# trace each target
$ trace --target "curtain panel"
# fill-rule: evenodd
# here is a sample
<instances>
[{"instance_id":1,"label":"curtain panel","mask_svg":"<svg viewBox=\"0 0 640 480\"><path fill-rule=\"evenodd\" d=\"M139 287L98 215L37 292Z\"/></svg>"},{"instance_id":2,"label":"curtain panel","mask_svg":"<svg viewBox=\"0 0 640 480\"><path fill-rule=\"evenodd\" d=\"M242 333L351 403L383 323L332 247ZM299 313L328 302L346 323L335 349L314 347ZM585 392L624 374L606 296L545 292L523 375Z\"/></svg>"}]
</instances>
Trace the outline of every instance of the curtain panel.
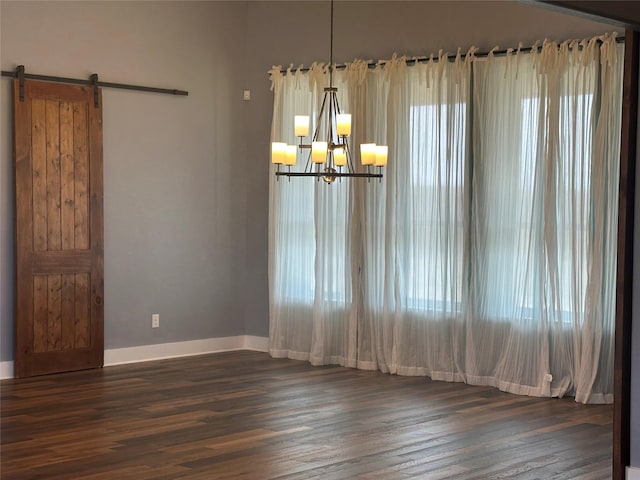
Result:
<instances>
[{"instance_id":1,"label":"curtain panel","mask_svg":"<svg viewBox=\"0 0 640 480\"><path fill-rule=\"evenodd\" d=\"M335 364L404 375L425 375L434 379L492 386L513 393L540 396L573 395L579 403L612 403L620 125L621 118L623 49L612 34L579 42L547 43L526 53L516 49L503 56L476 57L474 47L465 55L440 55L408 66L406 57L395 57L372 68L359 59L332 74L341 106L353 116L351 144L357 169L361 169L357 144L373 142L389 145L389 161L382 180L340 179L329 185L314 178L270 178L269 234L270 355L310 361L314 365ZM314 63L308 72L275 67L270 71L274 96L272 140L295 143L293 120L295 114L317 115L328 78L328 66ZM304 161L292 168L303 171Z\"/></svg>"}]
</instances>

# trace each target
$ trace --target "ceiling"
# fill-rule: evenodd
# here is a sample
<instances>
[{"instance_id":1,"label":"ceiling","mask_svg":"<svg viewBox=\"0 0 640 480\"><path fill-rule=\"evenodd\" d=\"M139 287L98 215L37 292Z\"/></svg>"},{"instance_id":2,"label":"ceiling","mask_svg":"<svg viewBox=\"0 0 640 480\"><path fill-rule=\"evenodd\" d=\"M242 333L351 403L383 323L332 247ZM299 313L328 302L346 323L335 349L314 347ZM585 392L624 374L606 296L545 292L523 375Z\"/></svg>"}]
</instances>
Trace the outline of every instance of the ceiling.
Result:
<instances>
[{"instance_id":1,"label":"ceiling","mask_svg":"<svg viewBox=\"0 0 640 480\"><path fill-rule=\"evenodd\" d=\"M636 1L598 1L548 0L534 0L534 3L543 4L547 7L587 17L592 20L601 21L620 25L640 31L640 2Z\"/></svg>"}]
</instances>

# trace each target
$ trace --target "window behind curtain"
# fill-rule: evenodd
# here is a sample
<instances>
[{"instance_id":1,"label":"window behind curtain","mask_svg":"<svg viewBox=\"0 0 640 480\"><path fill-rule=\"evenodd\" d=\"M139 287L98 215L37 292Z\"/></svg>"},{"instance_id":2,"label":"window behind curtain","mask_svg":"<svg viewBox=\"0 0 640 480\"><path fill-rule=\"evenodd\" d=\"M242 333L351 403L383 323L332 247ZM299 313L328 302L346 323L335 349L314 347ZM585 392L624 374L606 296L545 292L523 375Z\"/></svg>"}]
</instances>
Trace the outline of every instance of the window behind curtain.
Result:
<instances>
[{"instance_id":1,"label":"window behind curtain","mask_svg":"<svg viewBox=\"0 0 640 480\"><path fill-rule=\"evenodd\" d=\"M441 64L434 63L419 65L409 70L407 77L408 133L402 140L408 143L408 158L393 158L398 164L398 174L408 178L400 184L397 194L402 199L398 227L399 231L397 247L399 251L398 273L401 279L400 307L428 318L446 313L459 313L461 309L463 283L465 235L464 212L468 148L468 114L467 105L469 90L467 74L456 65L443 60Z\"/></svg>"}]
</instances>

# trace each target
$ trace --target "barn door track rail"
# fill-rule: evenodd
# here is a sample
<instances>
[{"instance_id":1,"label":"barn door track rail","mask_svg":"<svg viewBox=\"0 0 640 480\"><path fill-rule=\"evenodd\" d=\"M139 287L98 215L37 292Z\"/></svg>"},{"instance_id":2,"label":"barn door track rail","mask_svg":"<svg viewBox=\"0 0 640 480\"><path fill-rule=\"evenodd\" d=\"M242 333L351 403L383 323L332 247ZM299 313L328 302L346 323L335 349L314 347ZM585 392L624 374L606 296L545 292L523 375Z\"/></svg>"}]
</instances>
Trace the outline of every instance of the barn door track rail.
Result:
<instances>
[{"instance_id":1,"label":"barn door track rail","mask_svg":"<svg viewBox=\"0 0 640 480\"><path fill-rule=\"evenodd\" d=\"M89 79L78 79L62 77L31 74L25 73L25 66L19 65L15 71L1 71L2 77L8 77L18 79L20 87L19 95L20 101L24 101L24 80L26 79L91 86L94 90L94 102L97 109L99 102L98 88L103 87L165 94L187 96L189 92L181 90L151 87L99 81L96 73L92 74Z\"/></svg>"}]
</instances>

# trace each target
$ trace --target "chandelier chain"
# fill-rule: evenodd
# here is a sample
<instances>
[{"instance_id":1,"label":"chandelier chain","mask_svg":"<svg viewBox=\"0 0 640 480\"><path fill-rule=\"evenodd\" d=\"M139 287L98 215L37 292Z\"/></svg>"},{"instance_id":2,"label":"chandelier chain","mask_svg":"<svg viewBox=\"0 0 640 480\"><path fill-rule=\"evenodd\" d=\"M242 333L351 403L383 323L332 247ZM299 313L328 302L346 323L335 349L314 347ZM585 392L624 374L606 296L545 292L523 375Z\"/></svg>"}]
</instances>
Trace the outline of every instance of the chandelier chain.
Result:
<instances>
[{"instance_id":1,"label":"chandelier chain","mask_svg":"<svg viewBox=\"0 0 640 480\"><path fill-rule=\"evenodd\" d=\"M333 88L333 81L332 83L333 75L333 53L334 19L334 0L331 0L330 19L330 51L329 74L329 86Z\"/></svg>"}]
</instances>

